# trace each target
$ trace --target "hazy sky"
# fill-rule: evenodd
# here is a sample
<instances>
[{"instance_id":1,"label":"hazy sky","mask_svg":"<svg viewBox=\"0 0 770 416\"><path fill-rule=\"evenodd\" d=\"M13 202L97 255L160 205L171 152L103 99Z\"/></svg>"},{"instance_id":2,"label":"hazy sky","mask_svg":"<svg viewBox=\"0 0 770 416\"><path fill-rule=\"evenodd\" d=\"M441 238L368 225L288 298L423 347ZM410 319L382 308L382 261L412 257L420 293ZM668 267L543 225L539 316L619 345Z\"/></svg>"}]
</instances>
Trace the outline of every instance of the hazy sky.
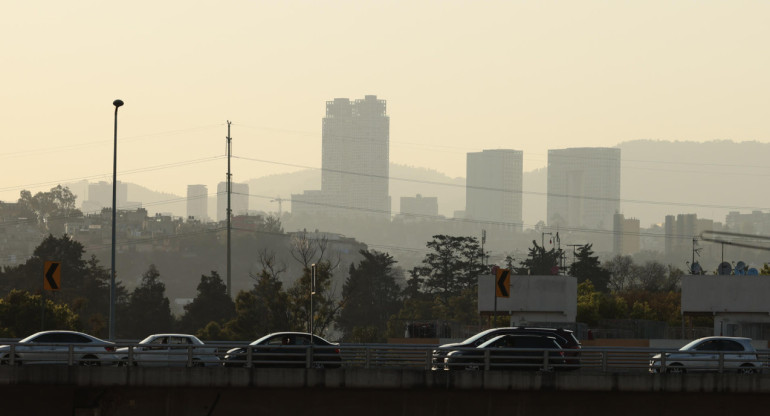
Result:
<instances>
[{"instance_id":1,"label":"hazy sky","mask_svg":"<svg viewBox=\"0 0 770 416\"><path fill-rule=\"evenodd\" d=\"M387 101L391 125L391 163L428 167L453 176L465 176L465 153L489 148L523 149L526 170L545 166L547 149L584 146L612 146L631 139L770 141L770 52L770 2L764 1L317 1L129 1L5 1L0 8L2 94L0 98L0 201L16 201L21 189L46 190L59 183L82 179L111 181L112 169L114 98L126 101L119 114L118 179L183 196L189 183L207 184L211 193L225 177L226 120L232 120L234 181L321 165L321 122L327 101L337 97L360 98L371 93Z\"/></svg>"}]
</instances>

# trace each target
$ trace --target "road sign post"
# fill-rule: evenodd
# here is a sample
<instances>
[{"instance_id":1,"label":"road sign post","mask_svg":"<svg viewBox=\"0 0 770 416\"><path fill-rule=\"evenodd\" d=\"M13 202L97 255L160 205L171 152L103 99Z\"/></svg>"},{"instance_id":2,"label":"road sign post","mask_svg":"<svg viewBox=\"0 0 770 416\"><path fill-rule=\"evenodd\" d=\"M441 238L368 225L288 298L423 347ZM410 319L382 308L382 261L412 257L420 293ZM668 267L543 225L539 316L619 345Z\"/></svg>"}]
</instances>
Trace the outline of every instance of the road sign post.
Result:
<instances>
[{"instance_id":1,"label":"road sign post","mask_svg":"<svg viewBox=\"0 0 770 416\"><path fill-rule=\"evenodd\" d=\"M497 305L497 298L502 297L509 298L510 280L510 269L503 269L497 268L494 270L495 278L495 293L494 302L493 321L493 325L496 325Z\"/></svg>"},{"instance_id":2,"label":"road sign post","mask_svg":"<svg viewBox=\"0 0 770 416\"><path fill-rule=\"evenodd\" d=\"M45 290L52 291L59 291L61 287L61 262L47 261L44 264L44 274L43 285Z\"/></svg>"}]
</instances>

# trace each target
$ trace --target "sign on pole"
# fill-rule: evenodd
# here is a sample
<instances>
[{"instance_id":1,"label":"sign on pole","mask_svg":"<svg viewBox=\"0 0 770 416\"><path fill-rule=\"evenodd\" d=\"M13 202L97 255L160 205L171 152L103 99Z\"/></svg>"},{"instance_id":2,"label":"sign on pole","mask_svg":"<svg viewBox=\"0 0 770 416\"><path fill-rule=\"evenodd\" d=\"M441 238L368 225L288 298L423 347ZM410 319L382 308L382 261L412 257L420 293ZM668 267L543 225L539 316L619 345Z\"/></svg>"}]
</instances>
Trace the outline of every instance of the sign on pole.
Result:
<instances>
[{"instance_id":1,"label":"sign on pole","mask_svg":"<svg viewBox=\"0 0 770 416\"><path fill-rule=\"evenodd\" d=\"M498 269L496 273L495 287L496 297L510 298L510 269Z\"/></svg>"},{"instance_id":2,"label":"sign on pole","mask_svg":"<svg viewBox=\"0 0 770 416\"><path fill-rule=\"evenodd\" d=\"M44 282L43 280L44 289L50 291L59 291L61 287L61 262L47 261L44 264Z\"/></svg>"}]
</instances>

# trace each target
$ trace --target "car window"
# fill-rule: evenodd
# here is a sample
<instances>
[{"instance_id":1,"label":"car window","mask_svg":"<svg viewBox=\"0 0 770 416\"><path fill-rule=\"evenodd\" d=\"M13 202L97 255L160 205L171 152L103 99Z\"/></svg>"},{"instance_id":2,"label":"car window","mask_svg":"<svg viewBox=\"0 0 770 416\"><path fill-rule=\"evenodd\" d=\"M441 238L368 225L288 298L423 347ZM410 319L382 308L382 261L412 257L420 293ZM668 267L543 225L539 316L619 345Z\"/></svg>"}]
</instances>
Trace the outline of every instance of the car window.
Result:
<instances>
[{"instance_id":1,"label":"car window","mask_svg":"<svg viewBox=\"0 0 770 416\"><path fill-rule=\"evenodd\" d=\"M150 344L156 345L167 344L167 338L165 337L157 337L150 342Z\"/></svg>"},{"instance_id":2,"label":"car window","mask_svg":"<svg viewBox=\"0 0 770 416\"><path fill-rule=\"evenodd\" d=\"M735 341L731 340L723 340L720 342L721 346L720 350L723 351L744 351L744 347L739 343Z\"/></svg>"},{"instance_id":3,"label":"car window","mask_svg":"<svg viewBox=\"0 0 770 416\"><path fill-rule=\"evenodd\" d=\"M522 348L543 348L547 346L543 341L547 340L547 338L529 337L523 337L517 339L517 347Z\"/></svg>"},{"instance_id":4,"label":"car window","mask_svg":"<svg viewBox=\"0 0 770 416\"><path fill-rule=\"evenodd\" d=\"M506 336L499 339L499 340L495 341L493 347L498 348L512 348L515 346L516 342L514 338Z\"/></svg>"},{"instance_id":5,"label":"car window","mask_svg":"<svg viewBox=\"0 0 770 416\"><path fill-rule=\"evenodd\" d=\"M718 340L709 340L697 345L694 349L697 351L715 351L719 350Z\"/></svg>"},{"instance_id":6,"label":"car window","mask_svg":"<svg viewBox=\"0 0 770 416\"><path fill-rule=\"evenodd\" d=\"M62 338L66 341L63 342L70 343L89 343L93 341L89 338L79 334L69 333L64 333Z\"/></svg>"},{"instance_id":7,"label":"car window","mask_svg":"<svg viewBox=\"0 0 770 416\"><path fill-rule=\"evenodd\" d=\"M30 341L30 342L43 343L52 343L59 342L61 342L56 340L56 334L51 333L45 334L44 334L37 337L31 340Z\"/></svg>"},{"instance_id":8,"label":"car window","mask_svg":"<svg viewBox=\"0 0 770 416\"><path fill-rule=\"evenodd\" d=\"M189 342L188 338L184 337L169 337L169 344L178 345L185 345L189 344Z\"/></svg>"}]
</instances>

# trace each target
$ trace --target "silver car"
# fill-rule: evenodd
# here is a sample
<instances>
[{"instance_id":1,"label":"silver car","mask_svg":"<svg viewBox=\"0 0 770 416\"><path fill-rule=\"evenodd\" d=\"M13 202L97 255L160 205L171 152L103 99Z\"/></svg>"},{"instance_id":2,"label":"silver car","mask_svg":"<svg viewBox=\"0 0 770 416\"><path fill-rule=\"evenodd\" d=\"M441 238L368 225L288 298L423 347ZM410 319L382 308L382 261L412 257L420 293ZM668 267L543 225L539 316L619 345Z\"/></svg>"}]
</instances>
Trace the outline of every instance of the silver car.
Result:
<instances>
[{"instance_id":1,"label":"silver car","mask_svg":"<svg viewBox=\"0 0 770 416\"><path fill-rule=\"evenodd\" d=\"M216 353L216 348L207 346L194 335L170 333L172 334L153 334L141 341L138 346L133 348L131 361L133 365L148 366L185 366L189 364L193 366L220 366L220 360ZM121 366L129 363L129 347L121 347L117 351Z\"/></svg>"},{"instance_id":2,"label":"silver car","mask_svg":"<svg viewBox=\"0 0 770 416\"><path fill-rule=\"evenodd\" d=\"M21 340L17 344L0 346L0 364L7 365L12 363L16 365L27 364L70 364L101 366L116 364L115 347L114 343L100 339L84 333L74 331L54 330L35 333Z\"/></svg>"},{"instance_id":3,"label":"silver car","mask_svg":"<svg viewBox=\"0 0 770 416\"><path fill-rule=\"evenodd\" d=\"M736 337L712 336L698 339L691 342L681 348L676 352L655 355L650 359L649 370L652 373L664 372L669 373L682 373L690 371L730 371L748 374L762 372L762 363L758 357L755 349L751 344L751 338Z\"/></svg>"}]
</instances>

